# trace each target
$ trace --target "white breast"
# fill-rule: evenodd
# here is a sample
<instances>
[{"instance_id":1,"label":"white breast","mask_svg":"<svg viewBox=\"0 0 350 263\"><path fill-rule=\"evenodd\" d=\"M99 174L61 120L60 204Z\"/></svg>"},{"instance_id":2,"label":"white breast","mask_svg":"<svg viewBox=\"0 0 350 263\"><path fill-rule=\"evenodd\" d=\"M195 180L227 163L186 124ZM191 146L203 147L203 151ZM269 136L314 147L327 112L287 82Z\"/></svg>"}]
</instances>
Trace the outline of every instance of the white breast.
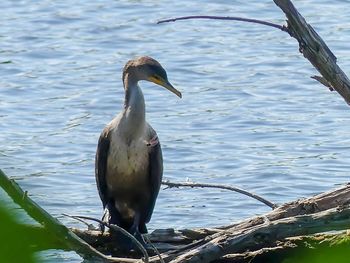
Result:
<instances>
[{"instance_id":1,"label":"white breast","mask_svg":"<svg viewBox=\"0 0 350 263\"><path fill-rule=\"evenodd\" d=\"M134 189L136 185L145 184L150 175L148 175L149 159L148 148L144 139L142 138L132 140L128 146L124 139L118 132L114 132L110 138L111 139L109 153L107 161L107 183L109 190L113 192L123 190Z\"/></svg>"}]
</instances>

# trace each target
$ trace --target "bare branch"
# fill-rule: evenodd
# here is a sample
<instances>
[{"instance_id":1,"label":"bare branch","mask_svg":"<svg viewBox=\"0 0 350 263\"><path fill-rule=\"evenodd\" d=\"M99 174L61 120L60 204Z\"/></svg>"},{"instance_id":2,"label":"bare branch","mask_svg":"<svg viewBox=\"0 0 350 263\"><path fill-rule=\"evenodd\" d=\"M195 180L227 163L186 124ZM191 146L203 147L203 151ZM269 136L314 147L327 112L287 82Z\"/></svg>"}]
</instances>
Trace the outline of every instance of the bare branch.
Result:
<instances>
[{"instance_id":1,"label":"bare branch","mask_svg":"<svg viewBox=\"0 0 350 263\"><path fill-rule=\"evenodd\" d=\"M245 18L240 17L222 16L217 16L199 15L196 15L192 16L187 16L161 20L156 23L159 24L169 22L174 22L180 20L199 19L207 19L224 20L239 21L260 24L276 28L286 32L288 32L288 29L284 26L261 20Z\"/></svg>"},{"instance_id":2,"label":"bare branch","mask_svg":"<svg viewBox=\"0 0 350 263\"><path fill-rule=\"evenodd\" d=\"M146 241L152 248L159 258L160 262L161 263L165 263L159 251L156 246L152 243L148 236L145 235L144 237Z\"/></svg>"},{"instance_id":3,"label":"bare branch","mask_svg":"<svg viewBox=\"0 0 350 263\"><path fill-rule=\"evenodd\" d=\"M260 196L237 187L227 185L217 184L213 184L193 183L188 182L180 183L175 183L167 181L162 181L162 184L168 186L169 188L176 187L189 187L194 188L192 187L205 188L214 188L228 190L240 193L253 198L263 203L273 209L277 208L277 205L271 202Z\"/></svg>"}]
</instances>

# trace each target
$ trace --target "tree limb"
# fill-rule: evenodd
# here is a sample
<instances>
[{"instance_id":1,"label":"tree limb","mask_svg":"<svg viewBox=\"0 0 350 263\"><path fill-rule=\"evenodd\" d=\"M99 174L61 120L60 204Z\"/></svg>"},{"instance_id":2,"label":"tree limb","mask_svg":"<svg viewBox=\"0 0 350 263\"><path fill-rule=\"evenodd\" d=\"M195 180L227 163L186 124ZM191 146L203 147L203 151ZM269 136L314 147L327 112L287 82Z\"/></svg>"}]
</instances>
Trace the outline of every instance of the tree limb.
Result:
<instances>
[{"instance_id":1,"label":"tree limb","mask_svg":"<svg viewBox=\"0 0 350 263\"><path fill-rule=\"evenodd\" d=\"M199 19L207 19L222 20L226 20L239 21L260 24L272 27L279 29L283 31L287 31L288 29L284 26L261 20L245 18L240 17L224 16L216 16L200 15L196 15L194 16L190 16L178 17L170 19L166 19L158 21L157 24L159 24L169 22L174 22L180 20Z\"/></svg>"},{"instance_id":2,"label":"tree limb","mask_svg":"<svg viewBox=\"0 0 350 263\"><path fill-rule=\"evenodd\" d=\"M287 17L287 26L289 34L299 42L299 49L303 54L320 73L326 81L333 88L341 95L348 104L350 104L350 81L346 75L337 64L337 59L322 39L311 26L306 22L304 18L296 9L290 0L274 0L275 4L280 7Z\"/></svg>"},{"instance_id":3,"label":"tree limb","mask_svg":"<svg viewBox=\"0 0 350 263\"><path fill-rule=\"evenodd\" d=\"M306 22L304 18L296 9L290 0L274 0L275 4L280 7L287 17L287 26L283 26L260 20L237 17L223 16L209 16L205 15L201 16L188 16L180 17L158 21L157 24L168 22L172 22L180 20L197 19L210 19L229 20L246 22L262 24L276 28L288 33L299 42L299 50L320 73L323 77L313 77L318 81L325 86L335 90L343 97L346 103L350 105L350 80L337 64L337 58L322 39L311 26Z\"/></svg>"}]
</instances>

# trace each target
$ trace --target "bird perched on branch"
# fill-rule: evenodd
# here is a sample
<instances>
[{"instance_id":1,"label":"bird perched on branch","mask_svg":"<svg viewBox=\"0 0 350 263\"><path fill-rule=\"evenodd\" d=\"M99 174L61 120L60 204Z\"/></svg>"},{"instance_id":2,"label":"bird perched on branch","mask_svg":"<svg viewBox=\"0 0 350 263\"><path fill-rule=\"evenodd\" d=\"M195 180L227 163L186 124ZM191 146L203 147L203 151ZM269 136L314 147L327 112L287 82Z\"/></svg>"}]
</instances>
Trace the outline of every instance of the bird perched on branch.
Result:
<instances>
[{"instance_id":1,"label":"bird perched on branch","mask_svg":"<svg viewBox=\"0 0 350 263\"><path fill-rule=\"evenodd\" d=\"M168 80L166 72L159 62L150 57L144 56L128 61L123 70L122 78L125 92L124 109L103 129L98 142L95 164L95 173L98 191L103 204L104 212L102 221L120 226L136 237L139 241L143 241L141 234L147 233L146 223L150 221L162 180L163 164L161 147L155 130L146 122L144 97L138 82L142 80L149 81L164 87L181 98L181 93L172 86Z\"/></svg>"}]
</instances>

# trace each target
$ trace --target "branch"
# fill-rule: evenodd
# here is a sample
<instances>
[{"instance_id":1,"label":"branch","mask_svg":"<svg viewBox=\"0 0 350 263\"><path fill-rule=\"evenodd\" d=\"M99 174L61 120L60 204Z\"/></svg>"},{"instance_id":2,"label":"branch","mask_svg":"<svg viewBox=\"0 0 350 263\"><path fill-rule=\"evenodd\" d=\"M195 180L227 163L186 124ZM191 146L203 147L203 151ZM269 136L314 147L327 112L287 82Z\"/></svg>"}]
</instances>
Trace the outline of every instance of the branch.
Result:
<instances>
[{"instance_id":1,"label":"branch","mask_svg":"<svg viewBox=\"0 0 350 263\"><path fill-rule=\"evenodd\" d=\"M102 259L102 260L110 262L126 262L118 258L114 258L106 256L91 246L83 240L76 235L70 230L53 217L32 200L28 197L27 193L22 190L15 181L10 179L0 170L0 187L6 191L10 198L23 209L27 212L29 216L39 223L44 226L47 231L61 243L62 243L64 247L69 248L75 251L84 258L93 258L97 261ZM129 262L135 262L134 260Z\"/></svg>"},{"instance_id":2,"label":"branch","mask_svg":"<svg viewBox=\"0 0 350 263\"><path fill-rule=\"evenodd\" d=\"M170 19L161 20L156 23L159 24L169 22L174 22L180 20L199 19L205 19L224 20L239 21L253 23L260 24L276 28L286 32L288 32L288 29L284 26L283 26L269 22L255 19L244 18L240 17L222 16L215 16L201 15L203 16L197 15L199 16L190 16L178 17Z\"/></svg>"},{"instance_id":3,"label":"branch","mask_svg":"<svg viewBox=\"0 0 350 263\"><path fill-rule=\"evenodd\" d=\"M213 184L193 183L186 182L182 183L175 183L167 181L162 181L162 185L166 185L170 188L177 187L189 187L194 188L192 187L205 188L214 188L228 190L237 192L253 198L263 203L273 209L277 208L277 205L267 200L266 199L255 194L242 189L237 187L227 185L217 184Z\"/></svg>"},{"instance_id":4,"label":"branch","mask_svg":"<svg viewBox=\"0 0 350 263\"><path fill-rule=\"evenodd\" d=\"M320 72L324 79L327 87L331 86L334 89L341 95L348 104L350 104L350 81L346 75L337 64L337 59L336 57L322 39L311 26L306 22L304 18L296 9L290 0L274 0L275 4L284 12L287 17L287 26L289 34L299 42L299 49L303 54L305 58L309 60L314 67Z\"/></svg>"},{"instance_id":5,"label":"branch","mask_svg":"<svg viewBox=\"0 0 350 263\"><path fill-rule=\"evenodd\" d=\"M312 77L331 90L336 90L350 106L350 80L337 64L337 58L322 39L310 25L306 22L304 18L296 9L290 0L274 0L275 4L280 7L287 17L287 26L283 26L260 20L237 17L223 16L187 16L168 19L158 21L157 24L168 22L172 22L180 20L197 19L205 19L228 20L247 22L260 24L276 28L288 33L299 42L299 50L320 73L323 77Z\"/></svg>"}]
</instances>

